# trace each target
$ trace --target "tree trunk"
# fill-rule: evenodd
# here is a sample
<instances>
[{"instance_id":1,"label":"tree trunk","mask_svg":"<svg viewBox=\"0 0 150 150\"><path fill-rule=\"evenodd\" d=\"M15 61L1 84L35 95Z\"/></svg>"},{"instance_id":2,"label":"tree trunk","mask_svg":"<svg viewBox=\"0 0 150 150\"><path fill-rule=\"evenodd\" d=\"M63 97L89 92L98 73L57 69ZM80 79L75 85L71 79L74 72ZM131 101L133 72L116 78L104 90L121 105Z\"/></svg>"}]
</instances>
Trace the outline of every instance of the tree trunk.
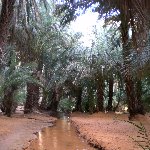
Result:
<instances>
[{"instance_id":1,"label":"tree trunk","mask_svg":"<svg viewBox=\"0 0 150 150\"><path fill-rule=\"evenodd\" d=\"M62 92L62 88L58 86L57 86L53 89L52 94L52 96L50 102L51 100L50 106L49 104L48 109L52 111L53 112L57 112L57 110L60 99Z\"/></svg>"},{"instance_id":2,"label":"tree trunk","mask_svg":"<svg viewBox=\"0 0 150 150\"><path fill-rule=\"evenodd\" d=\"M27 83L27 96L24 110L25 115L26 113L30 113L34 111L35 108L35 110L39 109L39 102L38 104L39 100L39 86L35 84L31 83Z\"/></svg>"},{"instance_id":3,"label":"tree trunk","mask_svg":"<svg viewBox=\"0 0 150 150\"><path fill-rule=\"evenodd\" d=\"M97 79L96 77L97 81L96 79L97 85L97 102L98 108L97 106L97 111L103 111L104 109L104 81L102 75L99 75Z\"/></svg>"},{"instance_id":4,"label":"tree trunk","mask_svg":"<svg viewBox=\"0 0 150 150\"><path fill-rule=\"evenodd\" d=\"M130 116L129 118L132 119L136 114L140 114L144 115L145 114L141 99L141 91L139 91L141 87L140 88L141 84L141 81L137 81L136 85L131 78L132 77L126 79L126 89L128 100L128 105Z\"/></svg>"},{"instance_id":5,"label":"tree trunk","mask_svg":"<svg viewBox=\"0 0 150 150\"><path fill-rule=\"evenodd\" d=\"M40 105L40 109L43 110L47 110L48 104L47 97L48 97L47 93L43 91L42 97L43 95L42 100Z\"/></svg>"},{"instance_id":6,"label":"tree trunk","mask_svg":"<svg viewBox=\"0 0 150 150\"><path fill-rule=\"evenodd\" d=\"M57 111L58 104L57 97L56 89L54 89L52 93L51 102L49 106L48 105L48 109L54 112L58 112Z\"/></svg>"},{"instance_id":7,"label":"tree trunk","mask_svg":"<svg viewBox=\"0 0 150 150\"><path fill-rule=\"evenodd\" d=\"M94 100L93 96L94 98L93 93L93 88L89 86L87 90L88 94L87 92L88 96L88 110L90 114L93 114L95 110L95 109L94 106L95 108L94 104Z\"/></svg>"},{"instance_id":8,"label":"tree trunk","mask_svg":"<svg viewBox=\"0 0 150 150\"><path fill-rule=\"evenodd\" d=\"M9 34L9 30L12 18L13 18L14 10L14 5L16 0L3 0L2 2L2 6L0 18L0 64L1 68L2 66L4 62L3 63L3 59L5 52L5 50L4 50L7 40L7 38Z\"/></svg>"},{"instance_id":9,"label":"tree trunk","mask_svg":"<svg viewBox=\"0 0 150 150\"><path fill-rule=\"evenodd\" d=\"M136 86L136 91L137 103L138 107L137 105L138 109L137 107L138 110L137 110L139 114L141 114L145 115L144 107L142 101L142 84L141 79L137 79Z\"/></svg>"},{"instance_id":10,"label":"tree trunk","mask_svg":"<svg viewBox=\"0 0 150 150\"><path fill-rule=\"evenodd\" d=\"M109 79L109 95L108 93L109 96L107 109L108 111L112 111L112 107L113 97L113 83L114 85L113 75L111 75L111 77Z\"/></svg>"},{"instance_id":11,"label":"tree trunk","mask_svg":"<svg viewBox=\"0 0 150 150\"><path fill-rule=\"evenodd\" d=\"M78 95L76 97L77 99L75 111L82 111L82 104L81 106L82 102L82 88L80 87L78 87L76 91L76 95Z\"/></svg>"},{"instance_id":12,"label":"tree trunk","mask_svg":"<svg viewBox=\"0 0 150 150\"><path fill-rule=\"evenodd\" d=\"M34 110L38 110L39 108L40 91L40 89L39 85L38 85L34 83L27 83L27 96L25 106L24 113L30 113L34 111ZM32 75L32 76L38 80L40 79L40 77L42 70L43 64L41 61L38 65L38 68L35 70L34 71Z\"/></svg>"},{"instance_id":13,"label":"tree trunk","mask_svg":"<svg viewBox=\"0 0 150 150\"><path fill-rule=\"evenodd\" d=\"M11 86L5 90L4 97L4 101L5 113L8 117L12 117L11 116L13 105L13 96L14 92L17 88L16 87L12 85L13 86Z\"/></svg>"},{"instance_id":14,"label":"tree trunk","mask_svg":"<svg viewBox=\"0 0 150 150\"><path fill-rule=\"evenodd\" d=\"M129 59L131 56L131 49L133 49L133 46L129 37L129 24L127 23L131 22L132 23L134 18L133 18L131 10L132 10L130 2L132 1L126 1L124 0L121 9L120 7L121 21L121 31L123 47L123 51L124 67L124 79L126 87L127 99L128 103L129 115L130 113L129 119L131 119L135 117L135 115L140 113L137 106L140 105L141 101L137 102L136 92L135 87L135 82L133 77L132 74L131 59ZM134 46L135 44L136 40L135 42L134 40ZM129 11L130 13L127 12ZM133 32L132 34L134 34ZM127 14L129 15L126 15ZM132 40L133 42L133 39ZM140 104L137 104L138 103Z\"/></svg>"},{"instance_id":15,"label":"tree trunk","mask_svg":"<svg viewBox=\"0 0 150 150\"><path fill-rule=\"evenodd\" d=\"M118 78L119 76L118 81L118 89L117 100L118 100L117 104L113 109L114 113L116 111L119 106L120 103L122 99L122 94L121 93L125 90L123 89L124 85L123 81L122 76L120 73L120 70L118 73Z\"/></svg>"},{"instance_id":16,"label":"tree trunk","mask_svg":"<svg viewBox=\"0 0 150 150\"><path fill-rule=\"evenodd\" d=\"M129 116L130 119L134 117L135 116L137 111L136 108L136 100L135 96L134 83L131 77L131 76L128 75L128 77L126 77L125 82L126 86L126 90L128 102L128 106L130 117Z\"/></svg>"}]
</instances>

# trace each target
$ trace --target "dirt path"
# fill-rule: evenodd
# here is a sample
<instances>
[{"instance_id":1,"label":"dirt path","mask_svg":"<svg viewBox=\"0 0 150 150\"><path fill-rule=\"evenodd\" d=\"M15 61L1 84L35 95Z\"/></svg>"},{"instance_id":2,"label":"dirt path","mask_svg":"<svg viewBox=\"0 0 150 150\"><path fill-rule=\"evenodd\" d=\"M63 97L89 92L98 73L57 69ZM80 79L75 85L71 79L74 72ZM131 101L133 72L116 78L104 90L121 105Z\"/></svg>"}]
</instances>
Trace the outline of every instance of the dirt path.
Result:
<instances>
[{"instance_id":1,"label":"dirt path","mask_svg":"<svg viewBox=\"0 0 150 150\"><path fill-rule=\"evenodd\" d=\"M86 115L79 113L74 113L76 114L72 114L72 119L71 117L72 122L78 131L80 135L84 138L90 143L97 146L97 147L101 148L101 147L106 150L143 150L133 142L134 141L128 137L130 136L136 138L138 134L138 131L136 127L129 123L124 122L123 120L128 120L128 116L126 115L121 115L109 114L99 113L91 115ZM137 120L139 120L134 122L137 123L142 122L146 128L149 135L150 135L150 115L146 115L145 117L143 116L139 116L138 115Z\"/></svg>"},{"instance_id":2,"label":"dirt path","mask_svg":"<svg viewBox=\"0 0 150 150\"><path fill-rule=\"evenodd\" d=\"M91 115L78 113L73 113L71 116L71 121L78 131L80 136L84 138L90 143L97 146L98 147L102 147L106 150L142 150L128 137L130 136L135 138L138 134L137 135L138 131L136 127L130 124L123 121L124 120L128 120L128 116L126 115L120 115L99 113ZM56 119L45 114L34 114L30 115L16 114L11 117L13 118L9 118L4 116L0 114L0 150L20 150L24 149L28 146L30 141L37 137L34 133L35 133L39 131L43 128L48 126L52 126ZM146 128L148 132L149 136L150 134L150 114L147 114L145 117L141 116L136 117L138 121L134 123L142 122Z\"/></svg>"},{"instance_id":3,"label":"dirt path","mask_svg":"<svg viewBox=\"0 0 150 150\"><path fill-rule=\"evenodd\" d=\"M29 141L30 141L36 137L35 133L39 131L43 128L48 126L52 126L53 124L56 120L55 118L48 116L50 115L37 114L27 115L19 114L15 114L10 118L0 115L0 150L21 150L29 145Z\"/></svg>"}]
</instances>

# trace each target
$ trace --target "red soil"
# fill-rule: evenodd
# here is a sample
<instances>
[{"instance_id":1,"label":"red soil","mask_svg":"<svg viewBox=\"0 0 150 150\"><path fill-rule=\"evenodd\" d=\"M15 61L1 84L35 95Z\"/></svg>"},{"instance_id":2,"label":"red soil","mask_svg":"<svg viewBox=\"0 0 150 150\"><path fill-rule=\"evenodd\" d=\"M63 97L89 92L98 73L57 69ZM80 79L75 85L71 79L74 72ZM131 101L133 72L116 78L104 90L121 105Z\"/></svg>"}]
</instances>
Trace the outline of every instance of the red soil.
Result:
<instances>
[{"instance_id":1,"label":"red soil","mask_svg":"<svg viewBox=\"0 0 150 150\"><path fill-rule=\"evenodd\" d=\"M78 113L73 113L71 116L71 120L74 125L78 131L80 136L84 138L90 143L97 146L98 147L102 147L106 150L141 150L141 148L130 138L128 137L130 136L136 139L136 138L138 134L138 129L130 123L124 122L124 120L128 120L128 118L127 114L120 115L116 115L113 113L103 114L105 113L99 113L91 115ZM48 115L38 114L26 115L20 114L16 114L11 117L13 118L10 118L6 117L1 114L0 115L0 150L19 150L23 149L29 145L29 141L38 137L33 133L35 133L39 131L43 128L48 126L52 126L56 119ZM140 121L144 125L147 130L147 131L150 136L150 114L145 115L147 116L137 116L135 123L139 123Z\"/></svg>"},{"instance_id":2,"label":"red soil","mask_svg":"<svg viewBox=\"0 0 150 150\"><path fill-rule=\"evenodd\" d=\"M73 114L71 119L73 124L74 124L80 135L93 145L95 145L100 148L101 147L106 150L141 150L141 148L129 137L134 137L132 138L137 139L138 133L138 128L133 125L129 123L124 121L124 120L128 120L128 118L127 114L117 115L113 113L103 114L105 113L99 113L91 115L86 115L78 113L74 113L76 114ZM150 135L150 113L148 116L148 114L145 116L138 116L136 117L136 121L133 122L137 123L142 122L142 123L145 127L146 128L149 135Z\"/></svg>"},{"instance_id":3,"label":"red soil","mask_svg":"<svg viewBox=\"0 0 150 150\"><path fill-rule=\"evenodd\" d=\"M0 150L19 150L23 149L28 146L30 141L36 137L35 133L36 133L42 129L43 128L48 126L52 126L53 124L56 120L55 118L48 116L50 115L36 114L32 114L28 115L18 114L13 115L11 118L6 117L1 114L0 115Z\"/></svg>"}]
</instances>

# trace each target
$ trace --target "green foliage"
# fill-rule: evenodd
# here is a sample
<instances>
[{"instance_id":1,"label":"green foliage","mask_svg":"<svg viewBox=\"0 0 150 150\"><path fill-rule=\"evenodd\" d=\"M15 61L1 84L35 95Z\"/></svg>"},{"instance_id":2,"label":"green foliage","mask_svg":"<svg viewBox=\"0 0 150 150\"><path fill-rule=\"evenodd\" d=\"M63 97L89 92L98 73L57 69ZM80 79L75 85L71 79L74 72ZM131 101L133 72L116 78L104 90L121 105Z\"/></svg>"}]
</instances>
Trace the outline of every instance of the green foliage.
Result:
<instances>
[{"instance_id":1,"label":"green foliage","mask_svg":"<svg viewBox=\"0 0 150 150\"><path fill-rule=\"evenodd\" d=\"M75 99L71 98L73 99L69 98L63 98L65 99L61 99L59 102L58 109L59 112L63 112L68 113L72 112L75 107Z\"/></svg>"},{"instance_id":2,"label":"green foliage","mask_svg":"<svg viewBox=\"0 0 150 150\"><path fill-rule=\"evenodd\" d=\"M82 104L81 108L82 106L82 111L85 112L90 112L91 114L94 113L97 105L97 99L95 90L90 86L85 87L87 86L85 86L83 90L82 97Z\"/></svg>"},{"instance_id":3,"label":"green foliage","mask_svg":"<svg viewBox=\"0 0 150 150\"><path fill-rule=\"evenodd\" d=\"M21 87L25 87L27 82L34 83L35 83L41 86L42 88L42 84L32 76L33 68L34 68L36 64L32 63L24 65L24 66L18 63L16 59L15 60L16 56L16 55L15 51L10 51L12 54L10 58L8 54L8 57L6 56L9 61L8 66L5 66L0 72L0 78L1 76L0 84L1 82L0 89L0 96L2 101L4 94L5 89L6 90L10 88L8 87L14 86L18 88Z\"/></svg>"},{"instance_id":4,"label":"green foliage","mask_svg":"<svg viewBox=\"0 0 150 150\"><path fill-rule=\"evenodd\" d=\"M19 88L14 94L14 98L15 102L17 102L19 104L23 104L26 100L26 89L24 88Z\"/></svg>"},{"instance_id":5,"label":"green foliage","mask_svg":"<svg viewBox=\"0 0 150 150\"><path fill-rule=\"evenodd\" d=\"M145 110L149 112L150 110L150 77L147 77L147 79L146 77L144 81L143 79L142 85L143 89L143 93L142 98L145 109Z\"/></svg>"}]
</instances>

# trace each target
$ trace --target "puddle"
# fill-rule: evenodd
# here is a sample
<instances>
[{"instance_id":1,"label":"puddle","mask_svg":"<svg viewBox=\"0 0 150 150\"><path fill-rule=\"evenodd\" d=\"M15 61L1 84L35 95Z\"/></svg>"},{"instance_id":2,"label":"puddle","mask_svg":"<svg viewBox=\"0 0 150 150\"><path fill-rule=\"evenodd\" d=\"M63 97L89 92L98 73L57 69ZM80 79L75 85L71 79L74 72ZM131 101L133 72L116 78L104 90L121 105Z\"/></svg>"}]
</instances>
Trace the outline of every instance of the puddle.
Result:
<instances>
[{"instance_id":1,"label":"puddle","mask_svg":"<svg viewBox=\"0 0 150 150\"><path fill-rule=\"evenodd\" d=\"M78 137L76 133L74 128L72 127L68 117L63 116L65 117L62 118L57 120L56 125L52 127L48 127L43 129L42 131L37 134L38 138L38 139L32 141L30 145L27 150L95 150L95 148L90 147L83 139Z\"/></svg>"}]
</instances>

